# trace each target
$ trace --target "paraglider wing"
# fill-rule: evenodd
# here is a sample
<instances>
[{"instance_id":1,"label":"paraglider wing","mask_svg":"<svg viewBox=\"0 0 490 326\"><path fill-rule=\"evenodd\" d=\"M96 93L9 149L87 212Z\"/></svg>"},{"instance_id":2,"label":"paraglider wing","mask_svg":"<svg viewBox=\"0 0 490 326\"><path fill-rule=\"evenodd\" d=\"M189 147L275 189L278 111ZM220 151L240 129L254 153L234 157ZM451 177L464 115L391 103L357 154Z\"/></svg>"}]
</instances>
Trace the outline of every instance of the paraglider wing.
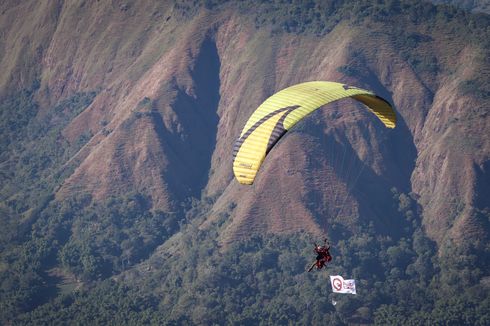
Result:
<instances>
[{"instance_id":1,"label":"paraglider wing","mask_svg":"<svg viewBox=\"0 0 490 326\"><path fill-rule=\"evenodd\" d=\"M266 155L283 135L299 121L312 112L325 104L349 97L361 102L382 121L387 128L394 128L396 124L396 115L390 104L380 97L369 91L339 83L323 81L312 81L291 86L276 93L263 102L250 117L235 144L233 151L234 158L233 169L235 176L241 184L252 184L259 169Z\"/></svg>"}]
</instances>

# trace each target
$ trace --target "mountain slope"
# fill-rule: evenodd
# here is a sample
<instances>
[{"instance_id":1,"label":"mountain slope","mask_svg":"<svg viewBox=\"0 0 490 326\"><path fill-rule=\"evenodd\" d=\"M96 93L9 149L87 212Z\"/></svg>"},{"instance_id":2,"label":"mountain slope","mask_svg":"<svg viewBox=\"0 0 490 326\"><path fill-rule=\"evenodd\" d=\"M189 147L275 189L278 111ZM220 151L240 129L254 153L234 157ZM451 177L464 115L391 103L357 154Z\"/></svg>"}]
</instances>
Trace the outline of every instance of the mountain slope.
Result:
<instances>
[{"instance_id":1,"label":"mountain slope","mask_svg":"<svg viewBox=\"0 0 490 326\"><path fill-rule=\"evenodd\" d=\"M350 102L345 121L331 126L329 110L341 110L337 108L326 109L310 120L322 121L314 130L316 138L323 132L344 135L340 145L351 147L352 154L364 162L375 178L386 179L385 192L393 186L418 193L424 212L424 221L431 236L440 242L454 224L454 237L464 239L461 223L471 225L470 229L485 230L471 217L475 209L482 210L490 204L482 197L475 203L476 175L485 178L489 149L487 134L488 118L485 113L488 96L480 97L471 94L471 83L487 76L488 67L485 63L485 50L473 42L463 40L464 33L448 34L445 23L430 5L408 7L414 14L419 10L435 21L435 25L419 24L418 18L398 14L400 7L389 8L393 13L386 23L381 22L382 11L373 11L373 18L361 24L341 23L315 36L277 32L267 27L255 29L252 20L234 12L231 5L224 5L216 12L201 10L189 19L184 17L191 7L150 4L137 6L80 2L40 8L37 14L40 20L50 17L37 34L24 39L43 40L44 51L25 49L28 57L36 51L43 54L39 61L40 88L37 96L42 114L49 110L49 106L76 92L96 90L97 94L92 103L65 127L63 135L70 144L87 135L88 143L65 164L74 169L57 193L58 201L83 191L91 193L97 201L132 189L149 195L154 208L172 211L188 196L199 197L202 190L210 197L220 195L232 182L230 149L242 125L254 108L270 94L289 85L306 80L338 80L370 88L394 102L401 121L397 130L391 135L367 116L356 122L360 126L370 122L363 134L356 134L352 120L360 119ZM304 189L314 189L320 177L309 178L301 171L295 179L283 175L274 165L274 157L291 157L290 169L315 173L316 168L304 169L294 165L308 157L327 157L328 153L290 151L287 139L265 164L255 187L234 187L227 199L238 204L232 228L247 230L241 223L263 225L256 230L295 230L305 216L313 214L333 214L328 207L308 209L302 194L295 200L288 200L294 208L284 210L283 204L294 184L301 182ZM274 187L260 181L269 175L283 184L277 198L260 199L256 195ZM5 56L3 67L13 79L24 68L19 64L12 66ZM387 30L386 26L400 19L415 22L406 29ZM354 212L343 212L353 217L360 199L348 198L345 206L354 208ZM20 7L6 8L3 17L11 17ZM5 20L7 35L19 28ZM281 25L286 29L292 29L295 15ZM317 221L306 228L313 232L325 221ZM383 208L382 202L373 208L378 216ZM19 30L28 34L34 29L27 25ZM364 182L362 174L355 187L362 187ZM300 147L302 138L289 139ZM456 20L453 24L465 24L465 17ZM342 8L332 12L341 18ZM488 232L479 230L479 237ZM238 200L245 195L249 200Z\"/></svg>"},{"instance_id":2,"label":"mountain slope","mask_svg":"<svg viewBox=\"0 0 490 326\"><path fill-rule=\"evenodd\" d=\"M297 247L305 245L307 236L319 237L326 233L346 251L353 249L362 261L363 242L387 255L378 258L398 277L394 267L413 265L412 270L435 269L429 262L434 252L425 235L436 242L441 257L457 245L477 256L487 254L488 237L490 129L489 116L489 18L423 2L388 1L384 3L323 1L304 3L209 1L204 7L187 0L175 3L149 1L139 5L123 2L49 1L18 4L14 1L1 3L0 27L2 31L0 68L4 71L0 80L2 135L0 213L5 229L1 232L2 258L0 267L9 283L23 284L22 295L13 295L15 286L5 288L5 306L11 315L56 301L57 294L43 295L51 270L65 270L65 279L76 277L87 284L115 276L131 285L142 272L142 284L163 277L162 271L150 270L160 263L161 270L174 273L180 262L175 258L197 248L196 238L206 243L198 261L211 265L229 252L241 255L235 244L246 243L254 250L274 250L274 242L302 257ZM369 89L393 103L400 119L396 130L387 130L367 110L353 101L343 101L316 111L293 128L270 153L252 186L241 186L232 178L232 145L249 116L262 101L283 87L309 80L333 80ZM275 260L266 254L253 261L268 269ZM474 279L484 284L485 272L475 272ZM472 261L473 265L484 271L486 264ZM185 293L181 293L171 300L186 300ZM297 266L283 273L300 273ZM18 275L27 275L29 282L21 282ZM355 272L346 258L343 266ZM191 285L199 287L208 276Z\"/></svg>"}]
</instances>

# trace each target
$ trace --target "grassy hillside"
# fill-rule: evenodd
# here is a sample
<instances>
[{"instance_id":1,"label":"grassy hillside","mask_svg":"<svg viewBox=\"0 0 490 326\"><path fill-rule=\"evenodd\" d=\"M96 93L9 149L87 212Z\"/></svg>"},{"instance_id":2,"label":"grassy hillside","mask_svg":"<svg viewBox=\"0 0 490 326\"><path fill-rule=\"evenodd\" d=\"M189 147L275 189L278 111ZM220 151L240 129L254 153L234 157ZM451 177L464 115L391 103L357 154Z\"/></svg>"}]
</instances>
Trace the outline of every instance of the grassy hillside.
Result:
<instances>
[{"instance_id":1,"label":"grassy hillside","mask_svg":"<svg viewBox=\"0 0 490 326\"><path fill-rule=\"evenodd\" d=\"M371 324L489 324L489 237L490 233L489 170L490 44L488 16L418 1L239 1L185 1L175 3L154 1L135 4L123 2L51 1L1 2L0 69L0 215L0 321L5 324L99 323L110 324ZM232 144L251 112L267 97L288 85L309 80L334 80L368 88L395 104L399 120L396 130L387 131L363 108L349 101L320 110L297 125L272 151L251 188L236 184L231 171ZM332 242L334 261L327 271L304 273L314 256L311 245L326 234ZM337 274L357 279L358 296L332 295L327 276Z\"/></svg>"}]
</instances>

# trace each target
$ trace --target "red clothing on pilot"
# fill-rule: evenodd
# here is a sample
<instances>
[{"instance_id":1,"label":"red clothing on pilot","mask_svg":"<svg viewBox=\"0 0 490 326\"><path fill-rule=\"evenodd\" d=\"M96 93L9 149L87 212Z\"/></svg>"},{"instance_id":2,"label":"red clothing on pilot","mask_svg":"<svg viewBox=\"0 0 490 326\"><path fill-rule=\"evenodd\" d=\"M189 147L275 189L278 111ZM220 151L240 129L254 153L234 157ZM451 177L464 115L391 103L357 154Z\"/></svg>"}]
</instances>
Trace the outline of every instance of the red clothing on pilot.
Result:
<instances>
[{"instance_id":1,"label":"red clothing on pilot","mask_svg":"<svg viewBox=\"0 0 490 326\"><path fill-rule=\"evenodd\" d=\"M325 244L324 246L315 245L314 251L317 253L316 261L316 265L317 269L320 269L324 267L326 263L330 262L332 259L332 257L329 252L330 248L330 245L328 244L326 239L324 240Z\"/></svg>"}]
</instances>

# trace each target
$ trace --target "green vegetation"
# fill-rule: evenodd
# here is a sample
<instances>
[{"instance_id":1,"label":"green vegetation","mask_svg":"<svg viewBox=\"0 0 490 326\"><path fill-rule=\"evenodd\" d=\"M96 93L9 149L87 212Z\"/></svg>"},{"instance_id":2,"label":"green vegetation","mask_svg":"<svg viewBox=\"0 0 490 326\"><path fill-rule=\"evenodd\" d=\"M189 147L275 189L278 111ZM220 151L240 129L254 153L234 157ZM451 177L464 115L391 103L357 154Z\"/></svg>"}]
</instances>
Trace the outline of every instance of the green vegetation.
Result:
<instances>
[{"instance_id":1,"label":"green vegetation","mask_svg":"<svg viewBox=\"0 0 490 326\"><path fill-rule=\"evenodd\" d=\"M70 169L62 165L90 139L90 134L84 134L75 144L69 144L61 134L62 131L70 121L90 104L96 93L80 93L60 102L53 110L46 113L38 113L38 104L33 100L39 84L35 83L31 89L22 91L7 98L0 102L0 137L1 141L0 160L0 207L3 214L0 214L0 220L4 227L0 231L0 243L2 247L16 238L22 239L30 224L47 205L52 199L55 188L59 186Z\"/></svg>"},{"instance_id":2,"label":"green vegetation","mask_svg":"<svg viewBox=\"0 0 490 326\"><path fill-rule=\"evenodd\" d=\"M152 212L148 211L148 200L140 194L133 194L120 198L111 198L107 203L90 205L79 210L71 218L72 226L71 230L72 236L59 250L58 259L62 268L78 276L81 280L88 281L107 277L120 272L148 257L151 252L179 227L175 216L158 211Z\"/></svg>"},{"instance_id":3,"label":"green vegetation","mask_svg":"<svg viewBox=\"0 0 490 326\"><path fill-rule=\"evenodd\" d=\"M2 263L10 264L9 271L2 274L2 321L18 324L89 323L108 324L290 324L319 324L376 323L485 325L489 323L490 300L487 288L481 283L489 269L489 248L459 248L448 245L447 251L438 259L434 243L425 236L420 224L419 208L415 199L393 189L393 204L397 207L399 215L390 217L404 220L404 233L397 239L377 233L371 224L362 225L360 232L343 240L331 235L334 260L327 270L306 273L305 268L314 258L311 242L317 240L304 233L282 236L253 235L250 239L233 243L225 250L219 248L217 236L234 209L234 205L205 231L197 228L213 203L209 199L191 202L184 220L189 221L180 232L179 240L155 257L148 256L157 246L178 230L178 218L158 212L148 212L145 196L135 194L122 198L114 198L103 204L90 204L90 197L83 196L60 205L50 205L35 224L29 240L18 249L18 257ZM68 293L57 290L56 281L49 282L42 271L54 265L72 273L86 286ZM332 294L327 276L338 274L357 280L358 296ZM114 281L111 276L124 271L147 259L139 272L127 275L124 281Z\"/></svg>"},{"instance_id":4,"label":"green vegetation","mask_svg":"<svg viewBox=\"0 0 490 326\"><path fill-rule=\"evenodd\" d=\"M403 30L408 24L413 25L426 24L434 28L438 26L445 29L450 21L452 35L475 43L484 42L487 48L490 44L487 35L487 29L490 19L487 15L470 13L452 6L436 5L423 1L399 0L383 0L374 2L369 0L357 1L315 0L273 0L251 1L209 0L203 2L188 0L184 0L179 2L176 8L191 15L199 11L195 8L202 5L209 10L220 10L229 5L237 6L241 11L254 18L257 27L269 26L276 31L281 30L288 33L326 35L341 21L346 20L357 26L367 22L377 22L388 23L397 30ZM414 43L413 37L408 34L401 41L406 41ZM385 30L389 34L393 30Z\"/></svg>"},{"instance_id":5,"label":"green vegetation","mask_svg":"<svg viewBox=\"0 0 490 326\"><path fill-rule=\"evenodd\" d=\"M63 171L63 165L89 138L80 139L76 144L68 144L61 134L63 128L92 102L95 93L76 94L60 103L47 113L38 113L38 104L33 100L39 84L34 83L33 87L6 98L0 103L2 151L1 163L0 219L2 226L0 233L1 298L0 309L7 319L18 310L37 303L46 295L44 271L47 263L53 259L53 253L58 247L58 242L67 235L61 236L65 228L58 214L57 208L50 204L54 197L54 191L61 183L67 171ZM48 220L47 215L50 221L44 227L53 233L49 237L40 236L45 230L36 229L38 224Z\"/></svg>"},{"instance_id":6,"label":"green vegetation","mask_svg":"<svg viewBox=\"0 0 490 326\"><path fill-rule=\"evenodd\" d=\"M0 264L6 267L0 275L1 297L0 307L4 314L3 321L11 319L21 311L31 308L63 294L57 288L58 280L47 277L47 270L57 266L67 274L74 275L79 282L90 283L107 278L122 271L147 258L151 252L177 230L179 226L176 216L158 211L152 212L148 211L148 201L143 195L131 194L121 198L112 198L103 204L91 204L91 197L83 194L62 203L52 202L39 215L24 243L17 246L8 246Z\"/></svg>"},{"instance_id":7,"label":"green vegetation","mask_svg":"<svg viewBox=\"0 0 490 326\"><path fill-rule=\"evenodd\" d=\"M92 137L88 134L82 135L76 144L70 144L62 137L61 132L73 118L83 111L93 100L95 93L80 93L62 101L51 110L46 113L38 113L38 106L33 98L36 88L22 91L7 98L0 103L1 126L0 128L2 172L1 199L5 200L8 196L19 195L20 191L30 186L37 189L42 187L46 193L50 193L54 186L60 182L59 176L55 173L60 171L61 165L65 162L84 144ZM34 205L25 198L6 201L7 206L19 213ZM24 207L18 206L21 201Z\"/></svg>"}]
</instances>

